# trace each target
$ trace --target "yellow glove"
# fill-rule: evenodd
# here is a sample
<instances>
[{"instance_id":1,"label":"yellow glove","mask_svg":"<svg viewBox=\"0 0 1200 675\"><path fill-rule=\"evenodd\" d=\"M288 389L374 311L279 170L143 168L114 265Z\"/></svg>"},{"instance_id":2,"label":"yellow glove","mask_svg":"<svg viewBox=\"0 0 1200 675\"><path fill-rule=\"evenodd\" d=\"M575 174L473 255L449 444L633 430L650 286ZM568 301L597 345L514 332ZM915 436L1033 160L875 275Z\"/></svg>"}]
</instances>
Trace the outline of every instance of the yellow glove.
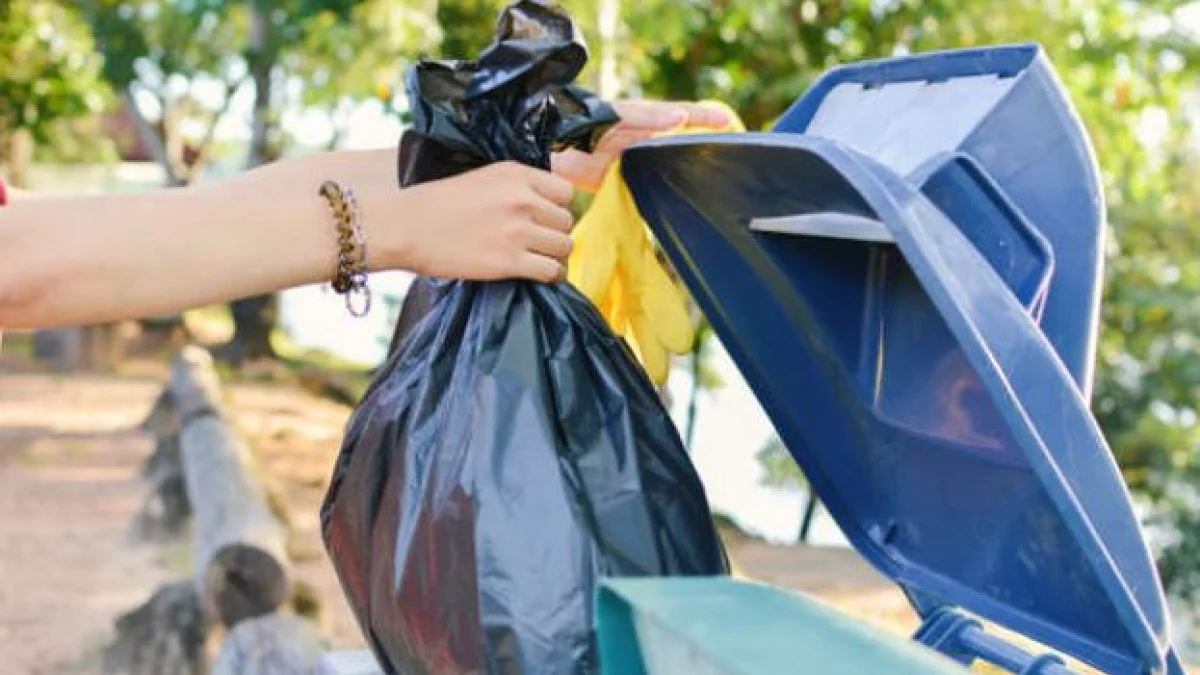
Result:
<instances>
[{"instance_id":1,"label":"yellow glove","mask_svg":"<svg viewBox=\"0 0 1200 675\"><path fill-rule=\"evenodd\" d=\"M688 299L683 290L676 285L658 261L648 227L642 218L623 179L619 159L610 166L589 209L574 229L575 248L568 262L568 280L596 305L616 334L625 338L654 382L660 386L669 374L670 354L685 354L693 347L694 331L688 308ZM734 124L722 129L684 127L660 134L664 136L693 133L742 132L744 127L733 111L722 103L706 102L727 112Z\"/></svg>"}]
</instances>

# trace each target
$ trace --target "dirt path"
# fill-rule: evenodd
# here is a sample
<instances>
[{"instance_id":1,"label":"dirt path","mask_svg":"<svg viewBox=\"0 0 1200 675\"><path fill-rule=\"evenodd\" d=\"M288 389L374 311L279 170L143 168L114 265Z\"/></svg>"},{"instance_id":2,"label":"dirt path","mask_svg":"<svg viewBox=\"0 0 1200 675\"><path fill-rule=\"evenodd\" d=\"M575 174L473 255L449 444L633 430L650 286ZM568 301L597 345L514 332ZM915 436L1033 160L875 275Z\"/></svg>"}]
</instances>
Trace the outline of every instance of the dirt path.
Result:
<instances>
[{"instance_id":1,"label":"dirt path","mask_svg":"<svg viewBox=\"0 0 1200 675\"><path fill-rule=\"evenodd\" d=\"M139 465L151 450L151 439L132 431L146 413L165 376L160 367L149 366L143 379L0 373L0 656L0 675L99 675L99 656L117 616L144 601L158 584L186 575L188 553L180 548L136 543L129 535L131 523L148 489L138 476ZM362 640L319 540L318 511L348 409L288 387L238 384L227 388L239 428L258 455L271 489L283 500L293 534L289 545L298 579L312 588L321 605L319 629L338 648L361 648ZM753 540L731 541L731 553L746 576L815 593L835 605L902 633L910 629L911 615L900 594L850 552L772 547Z\"/></svg>"},{"instance_id":2,"label":"dirt path","mask_svg":"<svg viewBox=\"0 0 1200 675\"><path fill-rule=\"evenodd\" d=\"M151 439L134 431L160 387L160 378L131 379L81 376L66 377L0 373L0 655L0 675L99 674L99 658L117 616L143 602L158 585L186 573L187 551L136 542L130 535L131 524L148 490L139 477L140 464L151 451ZM290 548L296 560L297 577L314 589L321 603L320 628L338 647L358 647L362 642L320 544L317 511L346 410L287 389L238 385L230 389L238 424L260 456L272 488L282 495L294 533Z\"/></svg>"},{"instance_id":3,"label":"dirt path","mask_svg":"<svg viewBox=\"0 0 1200 675\"><path fill-rule=\"evenodd\" d=\"M92 667L117 615L142 601L163 576L154 549L130 545L127 531L145 490L137 478L137 464L149 450L149 440L130 432L154 387L147 383L0 375L0 653L4 654L0 670L5 675L36 675L95 672Z\"/></svg>"}]
</instances>

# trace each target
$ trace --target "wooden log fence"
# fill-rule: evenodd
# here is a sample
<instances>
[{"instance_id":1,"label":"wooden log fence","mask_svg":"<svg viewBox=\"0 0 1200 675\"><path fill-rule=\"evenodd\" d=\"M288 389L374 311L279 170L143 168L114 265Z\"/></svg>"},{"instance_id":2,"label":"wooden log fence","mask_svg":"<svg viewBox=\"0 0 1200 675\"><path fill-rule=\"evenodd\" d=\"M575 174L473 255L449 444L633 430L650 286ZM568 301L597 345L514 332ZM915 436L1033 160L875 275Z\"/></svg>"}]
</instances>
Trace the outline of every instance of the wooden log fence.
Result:
<instances>
[{"instance_id":1,"label":"wooden log fence","mask_svg":"<svg viewBox=\"0 0 1200 675\"><path fill-rule=\"evenodd\" d=\"M213 359L207 351L190 345L182 350L172 364L170 378L141 428L156 436L155 451L142 467L151 493L134 526L137 533L147 538L177 537L190 532L193 556L191 577L164 585L144 604L118 619L117 636L104 657L107 672L124 675L275 675L317 672L324 645L305 620L287 611L293 584L287 550L287 530L269 507L267 491L251 451L230 420ZM206 654L211 632L224 634L218 655L211 663Z\"/></svg>"}]
</instances>

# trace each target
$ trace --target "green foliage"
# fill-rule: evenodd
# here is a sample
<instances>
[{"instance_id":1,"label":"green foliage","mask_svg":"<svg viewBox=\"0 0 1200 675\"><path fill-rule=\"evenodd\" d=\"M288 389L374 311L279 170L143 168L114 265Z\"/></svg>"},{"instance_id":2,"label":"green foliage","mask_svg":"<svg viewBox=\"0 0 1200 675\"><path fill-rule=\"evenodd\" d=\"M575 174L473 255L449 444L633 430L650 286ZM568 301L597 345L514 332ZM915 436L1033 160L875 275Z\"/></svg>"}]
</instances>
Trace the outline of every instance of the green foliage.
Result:
<instances>
[{"instance_id":1,"label":"green foliage","mask_svg":"<svg viewBox=\"0 0 1200 675\"><path fill-rule=\"evenodd\" d=\"M347 129L350 115L358 105L367 100L378 100L387 110L394 110L397 97L402 93L402 77L406 63L434 48L442 32L431 13L411 4L384 0L368 0L353 8L349 21L341 20L331 12L314 17L312 29L308 31L303 45L289 56L286 66L289 74L305 83L301 103L305 108L325 110L334 129L329 145L335 146Z\"/></svg>"},{"instance_id":2,"label":"green foliage","mask_svg":"<svg viewBox=\"0 0 1200 675\"><path fill-rule=\"evenodd\" d=\"M139 137L162 167L169 185L193 182L214 153L216 126L226 113L235 93L247 79L236 48L245 25L231 19L232 0L79 0L73 4L96 36L96 45L103 57L103 77L122 99L125 109L141 130ZM215 90L215 95L199 96L196 89L207 85ZM202 130L184 138L187 127Z\"/></svg>"},{"instance_id":3,"label":"green foliage","mask_svg":"<svg viewBox=\"0 0 1200 675\"><path fill-rule=\"evenodd\" d=\"M233 0L192 0L185 2L170 0L78 0L74 4L90 25L103 58L105 79L116 89L122 89L141 82L152 90L158 90L173 78L189 80L199 75L210 75L222 81L221 71L232 66L239 27L228 19Z\"/></svg>"},{"instance_id":4,"label":"green foliage","mask_svg":"<svg viewBox=\"0 0 1200 675\"><path fill-rule=\"evenodd\" d=\"M113 165L120 159L116 144L111 137L107 135L102 116L91 116L58 120L48 125L42 142L35 147L33 158L35 162L53 164L74 165Z\"/></svg>"},{"instance_id":5,"label":"green foliage","mask_svg":"<svg viewBox=\"0 0 1200 675\"><path fill-rule=\"evenodd\" d=\"M438 2L436 17L442 32L442 39L438 53L442 58L462 60L473 59L486 46L492 41L498 15L505 6L509 4L509 0L450 0Z\"/></svg>"},{"instance_id":6,"label":"green foliage","mask_svg":"<svg viewBox=\"0 0 1200 675\"><path fill-rule=\"evenodd\" d=\"M104 91L99 78L100 60L94 52L91 37L86 27L59 3L46 0L10 0L0 3L0 135L19 129L28 130L36 141L43 142L49 138L59 121L84 116L99 111L104 101Z\"/></svg>"},{"instance_id":7,"label":"green foliage","mask_svg":"<svg viewBox=\"0 0 1200 675\"><path fill-rule=\"evenodd\" d=\"M795 461L789 453L779 436L772 436L756 455L764 474L763 483L767 487L792 490L805 489L807 485L807 481Z\"/></svg>"},{"instance_id":8,"label":"green foliage","mask_svg":"<svg viewBox=\"0 0 1200 675\"><path fill-rule=\"evenodd\" d=\"M432 49L441 33L438 25L429 14L407 4L384 0L368 0L352 9L349 21L341 20L334 13L323 13L315 18L302 46L291 58L288 69L304 82L303 104L310 106L325 106L345 99L360 101L376 98L386 103L392 101L404 63Z\"/></svg>"}]
</instances>

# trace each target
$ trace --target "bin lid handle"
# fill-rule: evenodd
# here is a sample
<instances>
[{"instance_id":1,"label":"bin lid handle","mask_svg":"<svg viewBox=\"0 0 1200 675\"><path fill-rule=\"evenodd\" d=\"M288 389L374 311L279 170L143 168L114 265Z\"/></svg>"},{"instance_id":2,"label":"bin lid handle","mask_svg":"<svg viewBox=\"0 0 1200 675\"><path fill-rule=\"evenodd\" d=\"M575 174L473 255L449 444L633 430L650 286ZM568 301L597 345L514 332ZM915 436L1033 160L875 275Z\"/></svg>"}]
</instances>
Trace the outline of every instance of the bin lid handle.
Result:
<instances>
[{"instance_id":1,"label":"bin lid handle","mask_svg":"<svg viewBox=\"0 0 1200 675\"><path fill-rule=\"evenodd\" d=\"M755 218L750 221L749 228L757 232L841 239L889 244L894 244L894 240L890 231L881 221L861 216L835 212L818 212L786 216Z\"/></svg>"}]
</instances>

